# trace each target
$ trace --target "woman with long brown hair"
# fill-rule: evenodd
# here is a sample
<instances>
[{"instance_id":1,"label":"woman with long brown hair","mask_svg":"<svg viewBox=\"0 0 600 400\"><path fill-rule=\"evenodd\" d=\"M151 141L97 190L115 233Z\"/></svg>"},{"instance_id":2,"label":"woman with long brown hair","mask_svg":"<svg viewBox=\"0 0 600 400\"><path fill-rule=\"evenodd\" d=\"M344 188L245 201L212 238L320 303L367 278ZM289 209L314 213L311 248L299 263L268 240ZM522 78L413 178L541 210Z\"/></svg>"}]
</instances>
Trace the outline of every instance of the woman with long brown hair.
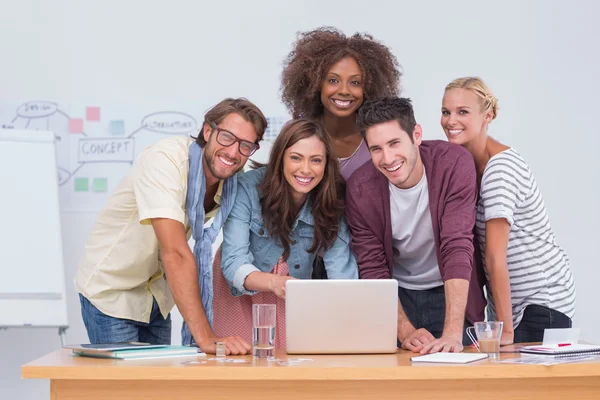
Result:
<instances>
[{"instance_id":1,"label":"woman with long brown hair","mask_svg":"<svg viewBox=\"0 0 600 400\"><path fill-rule=\"evenodd\" d=\"M277 304L277 347L285 347L285 282L290 279L310 279L315 255L322 254L329 279L358 279L357 265L349 244L349 233L344 217L344 184L340 175L338 162L332 152L329 137L319 122L303 119L288 121L275 141L268 165L248 172L239 178L236 201L224 227L221 267L222 274L218 269L218 259L215 263L214 329L216 333L222 330L251 340L251 305L256 302Z\"/></svg>"}]
</instances>

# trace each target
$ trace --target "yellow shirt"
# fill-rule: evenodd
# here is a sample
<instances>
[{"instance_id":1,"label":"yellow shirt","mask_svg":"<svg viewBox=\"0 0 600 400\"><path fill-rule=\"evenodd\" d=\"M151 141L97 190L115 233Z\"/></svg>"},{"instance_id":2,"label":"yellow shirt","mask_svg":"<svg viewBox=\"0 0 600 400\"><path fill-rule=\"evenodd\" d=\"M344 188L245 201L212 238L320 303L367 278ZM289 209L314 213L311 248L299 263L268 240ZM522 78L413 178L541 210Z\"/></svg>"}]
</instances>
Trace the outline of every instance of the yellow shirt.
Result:
<instances>
[{"instance_id":1,"label":"yellow shirt","mask_svg":"<svg viewBox=\"0 0 600 400\"><path fill-rule=\"evenodd\" d=\"M151 218L167 218L179 221L184 225L188 239L191 233L185 206L189 165L189 148L194 139L187 137L169 137L145 149L125 176L100 212L86 244L80 264L74 280L75 289L85 297L102 312L110 316L149 323L154 295L165 319L175 304L168 284L165 278L158 241L151 224ZM221 180L214 199L217 205L205 217L205 222L216 214L220 205L223 184Z\"/></svg>"}]
</instances>

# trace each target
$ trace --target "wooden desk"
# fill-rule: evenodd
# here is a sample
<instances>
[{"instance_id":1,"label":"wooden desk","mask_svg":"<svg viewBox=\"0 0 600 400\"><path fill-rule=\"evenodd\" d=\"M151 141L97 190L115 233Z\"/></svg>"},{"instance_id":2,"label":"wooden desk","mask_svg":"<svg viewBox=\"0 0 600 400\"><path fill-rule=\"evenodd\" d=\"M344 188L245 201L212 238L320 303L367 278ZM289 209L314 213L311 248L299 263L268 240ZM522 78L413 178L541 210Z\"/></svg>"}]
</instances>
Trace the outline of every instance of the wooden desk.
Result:
<instances>
[{"instance_id":1,"label":"wooden desk","mask_svg":"<svg viewBox=\"0 0 600 400\"><path fill-rule=\"evenodd\" d=\"M23 378L50 379L50 399L55 400L88 399L117 400L142 399L146 400L207 399L281 400L308 399L461 399L475 398L488 400L497 399L600 399L600 363L590 362L548 366L493 363L487 360L464 365L411 365L409 358L411 353L403 352L387 355L355 355L287 356L283 351L277 354L278 359L309 358L313 360L294 365L282 366L262 360L253 366L251 357L236 357L251 362L247 364L222 363L208 360L205 364L182 364L187 361L205 361L213 356L142 360L119 360L97 359L72 356L70 350L59 350L21 367ZM518 354L502 354L501 358L518 357Z\"/></svg>"}]
</instances>

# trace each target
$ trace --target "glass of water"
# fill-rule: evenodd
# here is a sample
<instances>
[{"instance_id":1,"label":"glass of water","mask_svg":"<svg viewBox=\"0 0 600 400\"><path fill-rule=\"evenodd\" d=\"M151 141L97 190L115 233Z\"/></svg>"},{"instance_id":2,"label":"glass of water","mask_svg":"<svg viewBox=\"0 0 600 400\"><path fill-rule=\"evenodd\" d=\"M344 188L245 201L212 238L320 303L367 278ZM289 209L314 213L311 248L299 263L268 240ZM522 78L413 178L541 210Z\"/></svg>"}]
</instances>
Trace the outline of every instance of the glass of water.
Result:
<instances>
[{"instance_id":1,"label":"glass of water","mask_svg":"<svg viewBox=\"0 0 600 400\"><path fill-rule=\"evenodd\" d=\"M276 318L276 304L254 304L252 312L253 332L253 356L257 358L267 358L274 357L275 353L275 340Z\"/></svg>"}]
</instances>

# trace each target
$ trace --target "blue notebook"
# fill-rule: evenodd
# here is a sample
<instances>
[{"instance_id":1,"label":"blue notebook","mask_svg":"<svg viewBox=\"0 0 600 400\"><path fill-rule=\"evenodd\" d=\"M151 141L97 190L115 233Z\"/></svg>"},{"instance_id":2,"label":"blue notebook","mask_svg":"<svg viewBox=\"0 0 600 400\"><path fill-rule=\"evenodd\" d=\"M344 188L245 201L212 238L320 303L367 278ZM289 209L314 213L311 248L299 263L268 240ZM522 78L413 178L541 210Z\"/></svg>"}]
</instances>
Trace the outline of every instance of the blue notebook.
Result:
<instances>
[{"instance_id":1,"label":"blue notebook","mask_svg":"<svg viewBox=\"0 0 600 400\"><path fill-rule=\"evenodd\" d=\"M100 358L125 359L125 360L138 359L160 358L194 356L205 356L198 347L180 346L160 346L162 347L118 350L103 351L93 350L73 350L73 354L80 356Z\"/></svg>"},{"instance_id":2,"label":"blue notebook","mask_svg":"<svg viewBox=\"0 0 600 400\"><path fill-rule=\"evenodd\" d=\"M140 349L146 349L164 347L168 345L159 345L141 342L127 342L123 343L112 343L90 344L75 344L63 345L62 347L67 349L71 349L81 351L113 351L117 350Z\"/></svg>"}]
</instances>

